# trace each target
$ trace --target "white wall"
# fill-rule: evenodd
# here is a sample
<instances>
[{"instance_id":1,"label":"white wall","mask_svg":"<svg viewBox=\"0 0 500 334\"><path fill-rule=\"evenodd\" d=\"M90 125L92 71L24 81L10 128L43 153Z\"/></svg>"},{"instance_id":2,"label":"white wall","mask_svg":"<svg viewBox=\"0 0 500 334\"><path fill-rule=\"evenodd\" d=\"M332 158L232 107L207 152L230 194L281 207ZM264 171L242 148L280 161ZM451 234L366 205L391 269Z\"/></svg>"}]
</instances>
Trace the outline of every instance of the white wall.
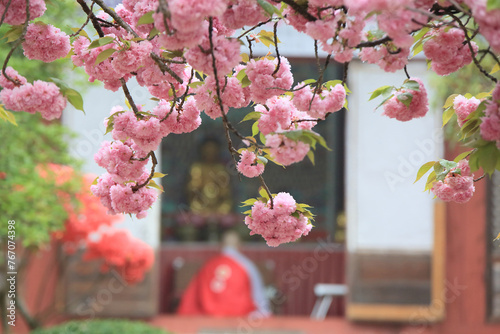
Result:
<instances>
[{"instance_id":1,"label":"white wall","mask_svg":"<svg viewBox=\"0 0 500 334\"><path fill-rule=\"evenodd\" d=\"M105 128L103 123L104 119L110 115L111 108L116 105L120 105L125 106L125 97L121 90L115 93L106 90L100 85L95 85L83 92L85 115L80 111L76 110L69 106L63 114L63 124L70 127L79 137L73 140L71 153L76 157L84 161L83 172L98 175L103 174L105 170L97 165L93 159L94 155L99 149L103 140L112 141L110 133L104 136ZM117 225L117 227L123 227L131 231L134 236L146 242L154 248L157 249L160 243L160 197L154 205L145 219L137 219L126 216L123 222ZM151 97L147 91L138 85L135 81L131 80L128 85L130 92L137 104L144 104L148 108L152 108L155 104L149 98ZM159 162L161 158L158 151L156 152ZM161 165L158 165L157 171L161 170Z\"/></svg>"},{"instance_id":2,"label":"white wall","mask_svg":"<svg viewBox=\"0 0 500 334\"><path fill-rule=\"evenodd\" d=\"M349 251L377 250L416 251L428 251L432 250L433 234L433 195L423 192L425 179L413 184L418 170L423 163L442 157L443 145L440 116L437 112L430 110L426 117L406 122L401 122L381 115L383 108L374 110L381 101L381 97L368 102L371 92L383 85L391 85L400 86L406 78L403 72L393 74L384 72L376 66L355 61L350 64L348 84L353 92L349 97L349 110L347 114L346 165L346 195L348 246ZM423 79L428 92L431 91L427 79L428 74L425 61L415 61L409 65L409 74Z\"/></svg>"}]
</instances>

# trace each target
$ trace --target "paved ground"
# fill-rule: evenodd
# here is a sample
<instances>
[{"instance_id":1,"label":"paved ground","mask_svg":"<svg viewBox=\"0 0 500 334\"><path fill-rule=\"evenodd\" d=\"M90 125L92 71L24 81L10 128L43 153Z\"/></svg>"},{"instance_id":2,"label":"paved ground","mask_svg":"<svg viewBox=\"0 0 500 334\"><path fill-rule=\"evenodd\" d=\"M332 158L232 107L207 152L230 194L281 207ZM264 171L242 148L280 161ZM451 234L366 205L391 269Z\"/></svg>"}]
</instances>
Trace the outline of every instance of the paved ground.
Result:
<instances>
[{"instance_id":1,"label":"paved ground","mask_svg":"<svg viewBox=\"0 0 500 334\"><path fill-rule=\"evenodd\" d=\"M272 317L267 319L251 320L244 318L221 318L199 317L189 317L169 315L163 315L155 318L150 321L151 324L171 331L177 334L397 334L405 332L400 326L382 325L355 325L348 322L343 318L328 318L323 321L318 321L312 320L307 317Z\"/></svg>"}]
</instances>

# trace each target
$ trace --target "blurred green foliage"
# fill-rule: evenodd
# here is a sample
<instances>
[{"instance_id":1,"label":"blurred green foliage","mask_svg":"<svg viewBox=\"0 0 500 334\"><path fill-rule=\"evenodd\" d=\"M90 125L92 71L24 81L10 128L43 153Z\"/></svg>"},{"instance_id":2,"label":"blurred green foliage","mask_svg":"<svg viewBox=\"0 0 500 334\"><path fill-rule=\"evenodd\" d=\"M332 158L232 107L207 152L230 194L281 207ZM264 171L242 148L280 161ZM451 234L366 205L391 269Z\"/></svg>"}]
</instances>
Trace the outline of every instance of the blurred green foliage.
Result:
<instances>
[{"instance_id":1,"label":"blurred green foliage","mask_svg":"<svg viewBox=\"0 0 500 334\"><path fill-rule=\"evenodd\" d=\"M0 237L5 240L7 236L7 220L16 220L16 240L21 241L24 246L38 247L50 241L50 233L61 229L68 215L63 206L59 193L62 191L70 195L82 188L77 178L58 186L49 178L42 178L36 169L36 165L51 163L78 166L77 161L68 154L68 140L71 136L70 132L64 127L57 123L46 124L39 116L25 113L15 113L19 127L6 122L0 122L0 211L2 215Z\"/></svg>"},{"instance_id":2,"label":"blurred green foliage","mask_svg":"<svg viewBox=\"0 0 500 334\"><path fill-rule=\"evenodd\" d=\"M108 319L106 320L94 320L72 321L56 326L49 328L32 331L31 334L112 334L167 334L172 333L155 327L143 322L117 319Z\"/></svg>"}]
</instances>

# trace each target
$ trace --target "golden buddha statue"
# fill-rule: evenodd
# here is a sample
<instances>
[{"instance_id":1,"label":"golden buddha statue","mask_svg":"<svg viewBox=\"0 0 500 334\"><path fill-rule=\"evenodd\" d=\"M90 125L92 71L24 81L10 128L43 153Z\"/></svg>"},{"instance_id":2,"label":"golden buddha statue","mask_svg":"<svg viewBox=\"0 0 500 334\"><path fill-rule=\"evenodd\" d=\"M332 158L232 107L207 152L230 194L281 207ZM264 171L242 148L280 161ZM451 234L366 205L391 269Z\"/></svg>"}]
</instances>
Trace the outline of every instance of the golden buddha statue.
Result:
<instances>
[{"instance_id":1,"label":"golden buddha statue","mask_svg":"<svg viewBox=\"0 0 500 334\"><path fill-rule=\"evenodd\" d=\"M217 236L212 235L216 232L218 216L230 214L232 207L232 199L230 183L230 176L225 165L220 162L220 148L219 144L216 140L210 139L203 143L200 150L201 160L192 165L189 173L190 177L187 187L187 196L189 205L191 212L204 217L211 231L208 239L216 242Z\"/></svg>"}]
</instances>

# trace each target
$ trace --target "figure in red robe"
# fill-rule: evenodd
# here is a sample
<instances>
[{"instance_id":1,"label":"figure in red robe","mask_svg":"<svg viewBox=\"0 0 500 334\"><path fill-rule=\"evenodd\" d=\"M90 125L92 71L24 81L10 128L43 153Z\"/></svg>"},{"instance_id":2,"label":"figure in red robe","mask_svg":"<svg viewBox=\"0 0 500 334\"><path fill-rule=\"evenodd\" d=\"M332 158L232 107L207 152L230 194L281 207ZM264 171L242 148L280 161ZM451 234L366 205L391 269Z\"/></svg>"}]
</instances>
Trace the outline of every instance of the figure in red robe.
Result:
<instances>
[{"instance_id":1,"label":"figure in red robe","mask_svg":"<svg viewBox=\"0 0 500 334\"><path fill-rule=\"evenodd\" d=\"M256 266L246 257L237 250L239 238L235 232L229 232L224 235L222 253L208 261L191 281L182 297L178 312L181 315L243 316L254 315L262 317L270 316L269 302L265 295L262 278Z\"/></svg>"}]
</instances>

